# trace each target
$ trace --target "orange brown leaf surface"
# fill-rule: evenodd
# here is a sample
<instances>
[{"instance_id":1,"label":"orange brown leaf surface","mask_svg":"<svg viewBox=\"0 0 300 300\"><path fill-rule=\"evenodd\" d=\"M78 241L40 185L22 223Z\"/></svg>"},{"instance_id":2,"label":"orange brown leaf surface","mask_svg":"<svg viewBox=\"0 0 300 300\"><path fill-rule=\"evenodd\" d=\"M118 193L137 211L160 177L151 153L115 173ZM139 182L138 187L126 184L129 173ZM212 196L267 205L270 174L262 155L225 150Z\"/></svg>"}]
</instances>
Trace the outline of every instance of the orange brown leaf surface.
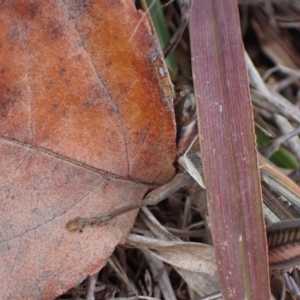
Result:
<instances>
[{"instance_id":1,"label":"orange brown leaf surface","mask_svg":"<svg viewBox=\"0 0 300 300\"><path fill-rule=\"evenodd\" d=\"M136 211L122 216L102 227L86 227L82 233L66 231L65 224L78 216L87 217L106 213L113 209L130 203L139 202L152 184L163 184L174 176L173 162L175 157L175 131L172 100L173 93L160 49L144 15L136 10L131 1L35 1L5 1L0 4L0 212L0 253L1 299L52 299L104 266L115 246L124 240L134 222Z\"/></svg>"}]
</instances>

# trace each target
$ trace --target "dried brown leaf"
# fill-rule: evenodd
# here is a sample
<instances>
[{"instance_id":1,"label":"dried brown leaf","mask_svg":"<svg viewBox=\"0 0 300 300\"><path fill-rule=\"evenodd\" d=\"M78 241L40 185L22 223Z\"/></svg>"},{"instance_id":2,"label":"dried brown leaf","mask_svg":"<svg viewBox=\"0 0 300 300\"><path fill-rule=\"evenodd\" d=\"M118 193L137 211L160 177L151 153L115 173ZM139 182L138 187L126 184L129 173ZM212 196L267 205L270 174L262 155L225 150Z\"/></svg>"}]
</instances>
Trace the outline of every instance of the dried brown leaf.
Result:
<instances>
[{"instance_id":1,"label":"dried brown leaf","mask_svg":"<svg viewBox=\"0 0 300 300\"><path fill-rule=\"evenodd\" d=\"M173 161L175 157L175 130L172 101L173 93L160 49L146 19L137 11L130 0L117 2L66 1L37 1L2 2L0 6L0 141L1 263L1 299L51 299L97 271L103 266L117 244L123 241L132 226L136 212L120 217L103 228L86 228L82 234L75 232L70 233L64 228L67 221L78 216L93 216L108 212L114 208L140 201L150 185L165 183L174 175Z\"/></svg>"},{"instance_id":2,"label":"dried brown leaf","mask_svg":"<svg viewBox=\"0 0 300 300\"><path fill-rule=\"evenodd\" d=\"M127 239L127 244L139 248L146 248L151 251L151 253L161 260L173 266L185 279L198 294L202 295L206 295L207 293L219 291L219 288L217 272L217 268L214 255L213 247L205 244L179 241L168 241L134 235L130 234Z\"/></svg>"}]
</instances>

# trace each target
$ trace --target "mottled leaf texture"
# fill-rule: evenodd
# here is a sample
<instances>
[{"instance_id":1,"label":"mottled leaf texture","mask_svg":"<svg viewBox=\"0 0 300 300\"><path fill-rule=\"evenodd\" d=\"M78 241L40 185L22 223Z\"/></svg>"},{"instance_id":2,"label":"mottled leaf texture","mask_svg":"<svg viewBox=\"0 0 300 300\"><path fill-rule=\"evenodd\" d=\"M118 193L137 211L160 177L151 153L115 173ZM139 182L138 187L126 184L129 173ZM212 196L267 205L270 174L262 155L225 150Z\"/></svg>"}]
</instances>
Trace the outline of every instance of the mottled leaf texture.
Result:
<instances>
[{"instance_id":1,"label":"mottled leaf texture","mask_svg":"<svg viewBox=\"0 0 300 300\"><path fill-rule=\"evenodd\" d=\"M211 228L223 299L270 299L267 257L267 246L262 207L262 199L255 144L252 109L249 93L243 46L239 28L240 28L237 1L233 0L216 1L196 0L192 5L190 25L192 61L195 93L197 108L201 154L206 188Z\"/></svg>"},{"instance_id":2,"label":"mottled leaf texture","mask_svg":"<svg viewBox=\"0 0 300 300\"><path fill-rule=\"evenodd\" d=\"M117 244L123 242L133 223L136 211L122 216L102 227L86 227L82 233L66 231L65 224L78 216L87 217L106 213L115 208L140 201L151 185L166 183L174 174L173 162L175 155L175 129L172 103L173 93L160 49L144 15L136 10L131 0L109 1L32 1L2 1L0 5L0 218L0 255L0 299L52 299L103 267Z\"/></svg>"}]
</instances>

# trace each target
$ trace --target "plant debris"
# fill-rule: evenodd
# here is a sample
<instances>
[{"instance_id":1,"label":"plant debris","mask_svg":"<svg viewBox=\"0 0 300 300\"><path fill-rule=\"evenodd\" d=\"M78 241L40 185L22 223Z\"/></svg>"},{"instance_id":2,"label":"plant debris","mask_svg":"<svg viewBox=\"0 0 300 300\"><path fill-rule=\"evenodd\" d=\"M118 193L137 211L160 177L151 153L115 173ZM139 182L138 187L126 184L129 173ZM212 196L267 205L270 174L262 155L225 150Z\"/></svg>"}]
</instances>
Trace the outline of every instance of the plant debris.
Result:
<instances>
[{"instance_id":1,"label":"plant debris","mask_svg":"<svg viewBox=\"0 0 300 300\"><path fill-rule=\"evenodd\" d=\"M168 300L177 299L220 299L218 278L209 228L209 216L207 211L205 190L194 182L174 193L156 206L141 209L135 224L124 245L119 245L100 273L88 279L57 299L162 299ZM260 161L264 200L264 212L267 225L284 220L300 218L300 188L288 178L288 174L296 183L300 181L299 171L300 155L300 140L298 134L300 122L300 72L300 42L300 1L239 1L242 34L247 55L246 59L249 77L257 138L258 150L280 168L280 171L261 156ZM276 268L271 273L271 290L275 299L299 299L300 273L296 266L288 264L289 269ZM189 92L185 85L192 76L190 62L190 47L187 27L174 53L178 69L177 76L172 76L176 87L183 86L178 92L178 99L183 99ZM167 4L163 7L166 23L173 34L180 21L180 5L175 1ZM293 241L292 229L281 230ZM274 234L268 233L273 238L268 242L273 245L279 243ZM196 136L194 131L187 145ZM299 231L299 227L293 231L295 235ZM195 198L204 200L195 202ZM285 254L284 247L280 253ZM204 298L208 295L216 295L211 297ZM281 257L280 263L286 259ZM286 247L293 247L293 243ZM283 234L279 234L283 240Z\"/></svg>"}]
</instances>

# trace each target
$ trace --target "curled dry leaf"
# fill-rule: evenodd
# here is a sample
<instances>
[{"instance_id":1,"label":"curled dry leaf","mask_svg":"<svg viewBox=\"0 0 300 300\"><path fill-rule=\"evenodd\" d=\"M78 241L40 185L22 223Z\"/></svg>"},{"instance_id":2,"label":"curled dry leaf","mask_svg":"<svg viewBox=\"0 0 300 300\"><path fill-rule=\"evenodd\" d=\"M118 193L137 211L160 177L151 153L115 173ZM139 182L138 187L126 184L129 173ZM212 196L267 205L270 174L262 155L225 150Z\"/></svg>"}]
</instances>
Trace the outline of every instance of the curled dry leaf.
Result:
<instances>
[{"instance_id":1,"label":"curled dry leaf","mask_svg":"<svg viewBox=\"0 0 300 300\"><path fill-rule=\"evenodd\" d=\"M117 244L123 241L133 224L135 212L120 217L101 228L87 227L82 234L75 232L70 233L65 228L66 222L79 216L93 216L108 212L113 208L140 201L150 185L166 183L174 174L173 162L175 155L175 131L172 102L173 93L159 47L145 17L134 8L132 1L37 1L2 2L0 6L0 167L1 234L0 249L1 299L51 299L97 271L103 266Z\"/></svg>"},{"instance_id":2,"label":"curled dry leaf","mask_svg":"<svg viewBox=\"0 0 300 300\"><path fill-rule=\"evenodd\" d=\"M209 245L198 243L178 241L168 241L134 235L130 234L127 239L127 244L142 249L146 248L159 259L173 266L200 296L219 291L220 287L218 282L217 267L215 259L213 247Z\"/></svg>"}]
</instances>

